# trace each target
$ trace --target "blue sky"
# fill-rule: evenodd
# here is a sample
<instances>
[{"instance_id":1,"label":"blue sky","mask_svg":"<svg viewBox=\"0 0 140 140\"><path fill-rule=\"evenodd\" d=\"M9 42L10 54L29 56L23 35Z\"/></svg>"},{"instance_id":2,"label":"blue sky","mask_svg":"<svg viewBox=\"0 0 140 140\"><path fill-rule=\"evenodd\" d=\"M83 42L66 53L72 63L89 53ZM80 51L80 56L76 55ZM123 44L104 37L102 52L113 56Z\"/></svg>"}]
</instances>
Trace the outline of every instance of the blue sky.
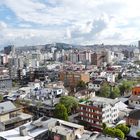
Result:
<instances>
[{"instance_id":1,"label":"blue sky","mask_svg":"<svg viewBox=\"0 0 140 140\"><path fill-rule=\"evenodd\" d=\"M62 42L80 44L93 44L97 43L114 44L128 44L136 41L140 39L140 0L78 0L23 0L0 0L0 46L2 47L9 44L13 44L16 46L32 45L36 45L57 42Z\"/></svg>"}]
</instances>

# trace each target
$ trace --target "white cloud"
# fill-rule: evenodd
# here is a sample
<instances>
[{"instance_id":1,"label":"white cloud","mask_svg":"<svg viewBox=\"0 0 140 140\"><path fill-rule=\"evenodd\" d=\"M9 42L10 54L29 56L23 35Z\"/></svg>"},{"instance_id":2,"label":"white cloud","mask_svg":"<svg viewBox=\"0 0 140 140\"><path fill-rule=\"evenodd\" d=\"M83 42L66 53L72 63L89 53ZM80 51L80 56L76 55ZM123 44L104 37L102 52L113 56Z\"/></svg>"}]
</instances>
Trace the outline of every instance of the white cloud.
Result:
<instances>
[{"instance_id":1,"label":"white cloud","mask_svg":"<svg viewBox=\"0 0 140 140\"><path fill-rule=\"evenodd\" d=\"M2 30L6 28L7 28L7 24L5 22L1 21L0 22L0 30Z\"/></svg>"},{"instance_id":2,"label":"white cloud","mask_svg":"<svg viewBox=\"0 0 140 140\"><path fill-rule=\"evenodd\" d=\"M97 42L111 43L116 44L121 42L130 44L128 43L139 38L140 32L139 34L140 26L139 28L140 20L140 0L79 0L74 0L76 1L70 0L42 0L42 2L38 0L3 0L5 1L0 1L0 5L4 4L4 5L12 10L15 14L20 22L21 23L17 26L22 28L20 29L13 28L7 27L6 23L0 22L0 29L3 29L2 33L0 33L0 36L4 38L2 42L7 42L11 39L14 43L18 44L31 43L35 44L37 41L41 43L47 42L68 41L66 42L81 43L79 44L90 42L96 43ZM36 28L30 24L32 23L38 25ZM40 25L41 29L37 27Z\"/></svg>"}]
</instances>

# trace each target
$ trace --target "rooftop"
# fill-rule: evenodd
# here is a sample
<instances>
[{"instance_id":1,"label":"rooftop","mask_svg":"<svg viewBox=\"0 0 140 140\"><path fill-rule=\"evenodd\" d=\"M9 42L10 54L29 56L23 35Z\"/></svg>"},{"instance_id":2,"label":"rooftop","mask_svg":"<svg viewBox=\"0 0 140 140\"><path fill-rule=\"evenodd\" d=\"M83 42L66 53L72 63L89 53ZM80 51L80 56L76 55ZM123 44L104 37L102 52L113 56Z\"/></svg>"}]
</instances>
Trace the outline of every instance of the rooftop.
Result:
<instances>
[{"instance_id":1,"label":"rooftop","mask_svg":"<svg viewBox=\"0 0 140 140\"><path fill-rule=\"evenodd\" d=\"M136 109L136 110L131 111L128 116L128 117L133 119L140 120L140 109Z\"/></svg>"},{"instance_id":2,"label":"rooftop","mask_svg":"<svg viewBox=\"0 0 140 140\"><path fill-rule=\"evenodd\" d=\"M16 107L11 101L8 101L0 103L0 114L2 114L7 113L18 109Z\"/></svg>"},{"instance_id":3,"label":"rooftop","mask_svg":"<svg viewBox=\"0 0 140 140\"><path fill-rule=\"evenodd\" d=\"M117 103L118 102L120 101L117 99L111 99L102 97L98 97L96 96L92 98L85 102L80 103L83 104L85 104L86 103L90 105L94 105L92 106L96 105L94 106L99 105L104 106L105 105L109 105L107 104L113 105Z\"/></svg>"},{"instance_id":4,"label":"rooftop","mask_svg":"<svg viewBox=\"0 0 140 140\"><path fill-rule=\"evenodd\" d=\"M27 123L21 126L25 126L25 127L27 131L27 135L23 136L20 135L20 130L19 128L21 127L18 127L14 129L2 132L0 132L0 139L1 137L6 139L7 140L27 140L32 139L36 137L44 132L47 132L48 130L56 133L57 130L57 134L66 135L71 132L73 132L73 130L77 130L78 129L82 130L81 133L83 130L83 135L84 133L84 127L80 125L72 123L57 119L53 118L47 120L46 118L41 118L37 120L36 121ZM77 131L76 132L77 134Z\"/></svg>"}]
</instances>

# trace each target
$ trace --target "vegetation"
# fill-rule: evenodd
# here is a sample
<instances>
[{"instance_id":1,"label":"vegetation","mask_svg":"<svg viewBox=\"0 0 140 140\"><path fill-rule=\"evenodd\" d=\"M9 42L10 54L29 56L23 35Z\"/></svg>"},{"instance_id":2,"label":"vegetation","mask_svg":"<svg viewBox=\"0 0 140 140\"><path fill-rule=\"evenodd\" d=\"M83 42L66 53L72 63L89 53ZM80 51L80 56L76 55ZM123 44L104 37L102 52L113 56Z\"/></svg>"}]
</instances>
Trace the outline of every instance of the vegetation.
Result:
<instances>
[{"instance_id":1,"label":"vegetation","mask_svg":"<svg viewBox=\"0 0 140 140\"><path fill-rule=\"evenodd\" d=\"M3 100L3 95L0 94L0 102L4 101Z\"/></svg>"},{"instance_id":2,"label":"vegetation","mask_svg":"<svg viewBox=\"0 0 140 140\"><path fill-rule=\"evenodd\" d=\"M120 89L118 87L114 87L113 91L111 91L110 96L110 98L114 99L120 96Z\"/></svg>"},{"instance_id":3,"label":"vegetation","mask_svg":"<svg viewBox=\"0 0 140 140\"><path fill-rule=\"evenodd\" d=\"M124 139L125 138L125 134L119 129L115 129L115 135L117 138Z\"/></svg>"},{"instance_id":4,"label":"vegetation","mask_svg":"<svg viewBox=\"0 0 140 140\"><path fill-rule=\"evenodd\" d=\"M139 130L136 134L138 138L139 137L140 139L140 132Z\"/></svg>"},{"instance_id":5,"label":"vegetation","mask_svg":"<svg viewBox=\"0 0 140 140\"><path fill-rule=\"evenodd\" d=\"M119 129L115 128L111 128L107 127L104 129L104 133L112 137L116 137L122 139L126 138L125 137L125 134Z\"/></svg>"},{"instance_id":6,"label":"vegetation","mask_svg":"<svg viewBox=\"0 0 140 140\"><path fill-rule=\"evenodd\" d=\"M110 88L108 84L106 83L104 83L101 87L99 94L99 96L104 97L109 97L110 95Z\"/></svg>"},{"instance_id":7,"label":"vegetation","mask_svg":"<svg viewBox=\"0 0 140 140\"><path fill-rule=\"evenodd\" d=\"M70 96L62 96L60 99L60 103L64 105L66 107L67 111L68 114L77 109L78 105L78 102L74 97Z\"/></svg>"},{"instance_id":8,"label":"vegetation","mask_svg":"<svg viewBox=\"0 0 140 140\"><path fill-rule=\"evenodd\" d=\"M115 127L116 128L107 127L105 123L104 122L102 126L103 130L103 133L106 135L108 135L112 137L118 137L116 138L124 139L127 134L129 134L130 130L131 129L127 126L123 124L120 124ZM140 135L140 132L139 133Z\"/></svg>"},{"instance_id":9,"label":"vegetation","mask_svg":"<svg viewBox=\"0 0 140 140\"><path fill-rule=\"evenodd\" d=\"M55 108L54 115L56 118L61 119L67 121L68 119L68 115L67 110L65 106L63 104L59 103L60 104L57 104Z\"/></svg>"},{"instance_id":10,"label":"vegetation","mask_svg":"<svg viewBox=\"0 0 140 140\"><path fill-rule=\"evenodd\" d=\"M80 80L77 85L77 89L82 90L86 88L86 83L84 81Z\"/></svg>"},{"instance_id":11,"label":"vegetation","mask_svg":"<svg viewBox=\"0 0 140 140\"><path fill-rule=\"evenodd\" d=\"M112 86L106 83L104 83L101 87L99 94L99 96L103 97L107 97L108 99L108 97L114 99L115 99L115 98L120 96L120 89L116 86L117 87L112 87Z\"/></svg>"},{"instance_id":12,"label":"vegetation","mask_svg":"<svg viewBox=\"0 0 140 140\"><path fill-rule=\"evenodd\" d=\"M116 126L116 128L121 130L125 135L129 134L130 130L131 129L127 126L123 124L120 124Z\"/></svg>"},{"instance_id":13,"label":"vegetation","mask_svg":"<svg viewBox=\"0 0 140 140\"><path fill-rule=\"evenodd\" d=\"M122 79L122 77L121 73L119 73L117 78L118 80Z\"/></svg>"},{"instance_id":14,"label":"vegetation","mask_svg":"<svg viewBox=\"0 0 140 140\"><path fill-rule=\"evenodd\" d=\"M130 92L134 84L135 86L136 82L132 81L123 81L119 87L120 91L122 94L123 96L125 92L126 93Z\"/></svg>"},{"instance_id":15,"label":"vegetation","mask_svg":"<svg viewBox=\"0 0 140 140\"><path fill-rule=\"evenodd\" d=\"M103 130L107 127L106 123L103 123L102 126Z\"/></svg>"}]
</instances>

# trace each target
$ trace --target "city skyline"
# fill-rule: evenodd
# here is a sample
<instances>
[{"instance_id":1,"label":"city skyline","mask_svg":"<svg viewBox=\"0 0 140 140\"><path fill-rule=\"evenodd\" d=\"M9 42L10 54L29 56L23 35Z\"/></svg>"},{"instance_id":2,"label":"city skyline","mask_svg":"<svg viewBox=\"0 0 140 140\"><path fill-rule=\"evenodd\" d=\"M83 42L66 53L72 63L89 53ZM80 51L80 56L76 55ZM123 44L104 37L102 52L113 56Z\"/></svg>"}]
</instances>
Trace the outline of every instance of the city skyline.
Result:
<instances>
[{"instance_id":1,"label":"city skyline","mask_svg":"<svg viewBox=\"0 0 140 140\"><path fill-rule=\"evenodd\" d=\"M139 9L140 5L140 1L136 0L133 1L129 0L79 0L75 1L71 0L19 0L21 1L13 0L5 0L0 2L0 47L2 47L9 44L13 44L17 46L32 45L36 45L55 42L62 42L76 44L94 44L98 43L113 44L128 44L136 42L139 40L140 33L139 31L140 15L140 11Z\"/></svg>"}]
</instances>

